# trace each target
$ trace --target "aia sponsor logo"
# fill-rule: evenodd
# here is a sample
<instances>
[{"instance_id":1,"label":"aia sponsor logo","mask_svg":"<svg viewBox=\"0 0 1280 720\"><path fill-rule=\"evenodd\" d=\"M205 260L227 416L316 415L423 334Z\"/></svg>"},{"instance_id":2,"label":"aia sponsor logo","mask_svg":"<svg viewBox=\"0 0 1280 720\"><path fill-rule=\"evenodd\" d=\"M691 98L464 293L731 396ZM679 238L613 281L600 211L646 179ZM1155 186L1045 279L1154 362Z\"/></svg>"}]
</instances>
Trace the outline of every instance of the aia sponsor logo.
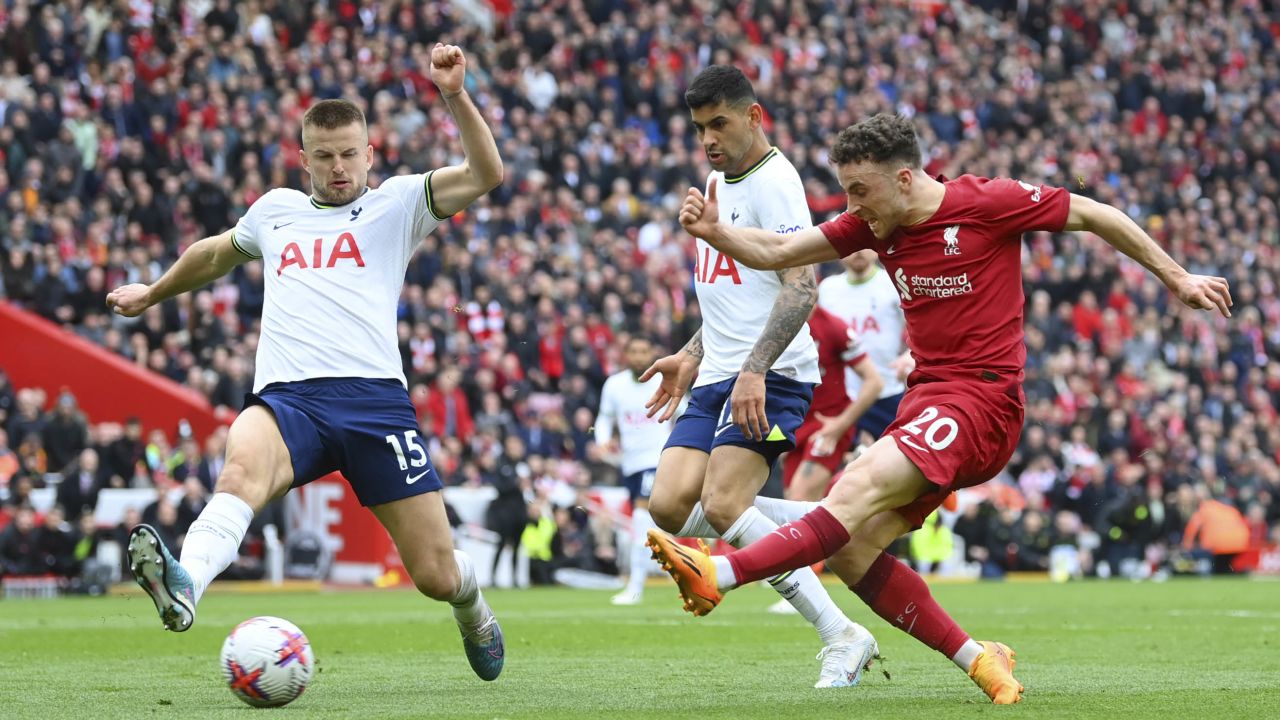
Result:
<instances>
[{"instance_id":1,"label":"aia sponsor logo","mask_svg":"<svg viewBox=\"0 0 1280 720\"><path fill-rule=\"evenodd\" d=\"M695 270L695 282L714 284L722 280L730 282L735 285L742 285L741 277L736 263L732 257L723 254L709 247L704 247L701 253L696 257Z\"/></svg>"},{"instance_id":2,"label":"aia sponsor logo","mask_svg":"<svg viewBox=\"0 0 1280 720\"><path fill-rule=\"evenodd\" d=\"M354 262L357 267L363 268L365 264L357 240L351 232L343 232L329 245L324 238L314 238L310 255L304 253L298 243L290 242L282 250L277 268L277 276L282 275L287 268L310 269L333 268L341 261Z\"/></svg>"}]
</instances>

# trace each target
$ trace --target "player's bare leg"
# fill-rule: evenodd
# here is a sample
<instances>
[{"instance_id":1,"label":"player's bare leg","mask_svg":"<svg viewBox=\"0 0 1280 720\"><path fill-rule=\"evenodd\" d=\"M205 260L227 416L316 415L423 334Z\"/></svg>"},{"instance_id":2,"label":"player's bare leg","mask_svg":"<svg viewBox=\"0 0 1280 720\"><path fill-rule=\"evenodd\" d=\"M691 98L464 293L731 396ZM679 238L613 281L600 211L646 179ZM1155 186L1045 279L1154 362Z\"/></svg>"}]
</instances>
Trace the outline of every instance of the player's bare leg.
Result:
<instances>
[{"instance_id":1,"label":"player's bare leg","mask_svg":"<svg viewBox=\"0 0 1280 720\"><path fill-rule=\"evenodd\" d=\"M441 491L432 491L380 505L370 506L371 510L387 530L396 545L406 569L420 592L428 597L449 603L462 635L468 660L473 670L483 680L495 680L502 671L505 653L503 634L496 618L481 594L469 555L454 549Z\"/></svg>"},{"instance_id":2,"label":"player's bare leg","mask_svg":"<svg viewBox=\"0 0 1280 720\"><path fill-rule=\"evenodd\" d=\"M151 597L166 629L184 632L194 621L195 607L210 582L234 561L253 515L271 500L286 493L293 480L293 471L289 454L272 413L265 407L254 405L245 409L233 423L228 434L225 463L217 482L214 495L188 530L179 561L175 560L154 529L142 524L132 530L128 547L130 566L136 580Z\"/></svg>"}]
</instances>

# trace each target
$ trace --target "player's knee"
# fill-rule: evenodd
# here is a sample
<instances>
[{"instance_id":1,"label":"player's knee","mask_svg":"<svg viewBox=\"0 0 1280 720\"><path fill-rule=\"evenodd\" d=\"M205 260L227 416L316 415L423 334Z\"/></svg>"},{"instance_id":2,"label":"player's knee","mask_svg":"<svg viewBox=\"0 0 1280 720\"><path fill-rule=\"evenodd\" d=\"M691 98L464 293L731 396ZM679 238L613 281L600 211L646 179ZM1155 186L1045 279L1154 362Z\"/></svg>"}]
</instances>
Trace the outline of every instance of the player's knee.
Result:
<instances>
[{"instance_id":1,"label":"player's knee","mask_svg":"<svg viewBox=\"0 0 1280 720\"><path fill-rule=\"evenodd\" d=\"M869 544L858 540L847 544L848 554L844 572L840 575L845 584L852 585L861 581L871 566L882 553L884 549L874 544Z\"/></svg>"},{"instance_id":2,"label":"player's knee","mask_svg":"<svg viewBox=\"0 0 1280 720\"><path fill-rule=\"evenodd\" d=\"M704 492L702 500L703 508L708 523L720 533L725 533L751 505L751 498L742 499L728 495Z\"/></svg>"},{"instance_id":3,"label":"player's knee","mask_svg":"<svg viewBox=\"0 0 1280 720\"><path fill-rule=\"evenodd\" d=\"M674 534L679 532L687 521L692 508L658 497L650 497L648 508L650 515L657 527L668 533Z\"/></svg>"},{"instance_id":4,"label":"player's knee","mask_svg":"<svg viewBox=\"0 0 1280 720\"><path fill-rule=\"evenodd\" d=\"M453 598L457 590L459 579L455 564L451 563L425 563L409 570L411 577L418 591L429 598L441 601L447 601Z\"/></svg>"}]
</instances>

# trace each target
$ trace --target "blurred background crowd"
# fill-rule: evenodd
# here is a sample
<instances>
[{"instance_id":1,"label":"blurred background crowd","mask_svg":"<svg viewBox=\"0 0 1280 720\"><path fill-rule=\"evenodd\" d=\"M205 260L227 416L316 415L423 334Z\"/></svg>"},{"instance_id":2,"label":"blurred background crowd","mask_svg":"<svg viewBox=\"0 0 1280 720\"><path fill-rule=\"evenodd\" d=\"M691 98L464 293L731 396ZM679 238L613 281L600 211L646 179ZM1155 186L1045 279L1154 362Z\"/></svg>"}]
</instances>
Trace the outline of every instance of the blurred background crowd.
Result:
<instances>
[{"instance_id":1,"label":"blurred background crowd","mask_svg":"<svg viewBox=\"0 0 1280 720\"><path fill-rule=\"evenodd\" d=\"M836 131L875 112L894 111L915 118L930 173L1005 176L1067 187L1123 208L1191 271L1228 277L1236 303L1232 320L1182 309L1151 276L1094 237L1037 233L1024 240L1028 414L1021 447L1006 472L966 504L952 531L985 574L1048 569L1052 546L1079 549L1073 572L1143 574L1153 569L1227 569L1230 556L1280 539L1280 296L1280 186L1280 12L1261 0L1065 0L1056 3L809 0L559 0L478 2L212 0L0 2L0 295L234 411L251 385L264 282L259 262L130 321L106 313L104 294L119 283L152 281L193 241L228 228L267 188L309 188L298 159L301 114L316 99L345 96L365 108L375 154L371 181L457 162L462 154L456 126L428 77L428 50L439 39L468 52L468 88L493 130L507 168L505 184L433 233L410 266L399 310L402 358L434 464L448 484L497 485L501 497L547 510L586 566L608 566L609 550L583 514L550 510L589 483L613 483L616 475L590 437L601 384L621 366L619 342L639 332L670 351L680 347L701 323L691 280L693 245L674 219L678 201L709 172L681 98L688 80L708 63L734 63L750 75L767 114L766 132L802 173L815 222L842 210L845 202L825 157ZM148 511L180 532L213 486L224 439L86 420L69 392L11 387L0 378L0 550L5 572L61 571L86 553L94 522L79 520L102 486L183 487L181 503L162 501ZM61 474L56 511L36 521L23 499L53 473Z\"/></svg>"}]
</instances>

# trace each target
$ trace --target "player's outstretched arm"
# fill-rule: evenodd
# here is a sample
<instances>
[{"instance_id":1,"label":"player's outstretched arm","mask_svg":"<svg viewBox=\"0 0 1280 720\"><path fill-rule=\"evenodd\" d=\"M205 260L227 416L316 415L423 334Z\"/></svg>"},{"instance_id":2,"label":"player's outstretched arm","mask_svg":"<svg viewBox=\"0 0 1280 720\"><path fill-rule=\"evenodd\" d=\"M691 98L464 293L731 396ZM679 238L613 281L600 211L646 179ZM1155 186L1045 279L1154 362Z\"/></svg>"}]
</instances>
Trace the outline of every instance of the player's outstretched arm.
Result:
<instances>
[{"instance_id":1,"label":"player's outstretched arm","mask_svg":"<svg viewBox=\"0 0 1280 720\"><path fill-rule=\"evenodd\" d=\"M503 165L492 132L464 88L466 59L461 49L456 46L437 43L431 52L430 75L458 124L465 157L463 164L441 168L435 172L431 181L434 210L445 217L461 211L482 195L501 184L503 177Z\"/></svg>"},{"instance_id":2,"label":"player's outstretched arm","mask_svg":"<svg viewBox=\"0 0 1280 720\"><path fill-rule=\"evenodd\" d=\"M1071 194L1068 219L1064 229L1076 231L1082 230L1092 232L1148 269L1186 305L1194 309L1217 310L1225 317L1230 317L1233 303L1227 282L1224 278L1191 274L1176 262L1128 216L1118 209L1083 196Z\"/></svg>"},{"instance_id":3,"label":"player's outstretched arm","mask_svg":"<svg viewBox=\"0 0 1280 720\"><path fill-rule=\"evenodd\" d=\"M768 230L720 225L719 221L716 179L712 179L705 197L698 188L690 188L678 217L687 232L702 239L715 248L754 269L777 270L811 265L815 263L839 259L839 255L819 228L808 228L784 235Z\"/></svg>"},{"instance_id":4,"label":"player's outstretched arm","mask_svg":"<svg viewBox=\"0 0 1280 720\"><path fill-rule=\"evenodd\" d=\"M228 273L236 266L252 259L236 247L232 239L233 230L228 230L220 234L194 242L159 279L150 285L136 283L122 286L110 292L106 297L107 306L118 314L128 317L135 317L151 306L185 292L199 288Z\"/></svg>"}]
</instances>

